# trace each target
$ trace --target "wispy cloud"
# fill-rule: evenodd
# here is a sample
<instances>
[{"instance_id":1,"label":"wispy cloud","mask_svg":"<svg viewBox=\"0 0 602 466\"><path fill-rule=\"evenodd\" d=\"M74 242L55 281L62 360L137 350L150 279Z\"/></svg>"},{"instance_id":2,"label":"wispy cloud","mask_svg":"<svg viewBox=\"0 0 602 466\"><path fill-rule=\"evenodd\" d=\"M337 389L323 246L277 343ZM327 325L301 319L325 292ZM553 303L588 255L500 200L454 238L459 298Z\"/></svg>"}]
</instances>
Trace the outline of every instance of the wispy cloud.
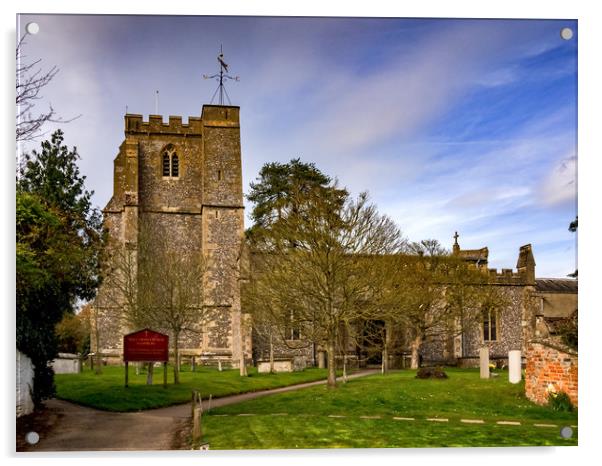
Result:
<instances>
[{"instance_id":1,"label":"wispy cloud","mask_svg":"<svg viewBox=\"0 0 602 466\"><path fill-rule=\"evenodd\" d=\"M577 181L576 177L577 171L577 160L575 156L570 156L560 160L552 169L551 171L541 184L540 189L540 195L543 202L548 205L552 206L566 204L564 203L574 204L577 196Z\"/></svg>"},{"instance_id":2,"label":"wispy cloud","mask_svg":"<svg viewBox=\"0 0 602 466\"><path fill-rule=\"evenodd\" d=\"M154 91L160 89L160 114L198 115L217 85L201 78L216 69L215 55L222 43L233 75L240 75L242 80L227 87L234 104L241 106L243 164L245 189L265 162L299 157L312 162L355 192L368 190L379 207L397 221L411 239L436 238L449 245L453 231L459 230L468 248L489 245L493 257L511 262L499 266L512 267L518 246L529 241L544 254L535 260L545 273L559 270L562 257L572 262L573 236L566 234L566 220L573 217L575 134L575 92L576 54L574 43L561 41L557 29L566 22L537 21L361 19L61 16L37 16L42 32L28 44L30 54L62 69L44 96L66 117L82 113L81 118L65 126L68 145L77 145L83 157L82 168L102 207L111 195L112 162L123 136L123 114L127 104L130 112L149 114L154 111Z\"/></svg>"}]
</instances>

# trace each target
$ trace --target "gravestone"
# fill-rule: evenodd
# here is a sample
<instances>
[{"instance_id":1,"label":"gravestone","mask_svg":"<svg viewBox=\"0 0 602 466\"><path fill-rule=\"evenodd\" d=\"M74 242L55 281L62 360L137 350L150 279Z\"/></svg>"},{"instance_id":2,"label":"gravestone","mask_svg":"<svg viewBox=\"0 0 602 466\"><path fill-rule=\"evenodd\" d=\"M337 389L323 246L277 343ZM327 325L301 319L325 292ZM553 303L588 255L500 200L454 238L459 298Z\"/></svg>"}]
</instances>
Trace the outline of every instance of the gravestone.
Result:
<instances>
[{"instance_id":1,"label":"gravestone","mask_svg":"<svg viewBox=\"0 0 602 466\"><path fill-rule=\"evenodd\" d=\"M58 357L53 360L51 364L55 374L76 374L81 373L81 368L82 364L80 354L64 353L58 353Z\"/></svg>"},{"instance_id":2,"label":"gravestone","mask_svg":"<svg viewBox=\"0 0 602 466\"><path fill-rule=\"evenodd\" d=\"M326 356L324 351L319 351L318 354L318 367L321 368L325 368L326 366Z\"/></svg>"},{"instance_id":3,"label":"gravestone","mask_svg":"<svg viewBox=\"0 0 602 466\"><path fill-rule=\"evenodd\" d=\"M480 364L480 378L484 379L488 379L490 375L489 370L489 348L484 347L479 350Z\"/></svg>"},{"instance_id":4,"label":"gravestone","mask_svg":"<svg viewBox=\"0 0 602 466\"><path fill-rule=\"evenodd\" d=\"M521 380L521 350L513 350L508 352L509 370L509 382L513 384L519 383Z\"/></svg>"}]
</instances>

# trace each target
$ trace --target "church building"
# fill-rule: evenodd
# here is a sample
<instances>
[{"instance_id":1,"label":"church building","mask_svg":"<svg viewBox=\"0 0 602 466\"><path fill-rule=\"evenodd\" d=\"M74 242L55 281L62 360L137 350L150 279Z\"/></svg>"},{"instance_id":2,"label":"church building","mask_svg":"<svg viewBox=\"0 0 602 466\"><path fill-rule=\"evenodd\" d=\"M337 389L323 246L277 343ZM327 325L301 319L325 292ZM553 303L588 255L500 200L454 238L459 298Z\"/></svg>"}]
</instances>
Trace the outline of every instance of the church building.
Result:
<instances>
[{"instance_id":1,"label":"church building","mask_svg":"<svg viewBox=\"0 0 602 466\"><path fill-rule=\"evenodd\" d=\"M199 286L206 290L203 307L211 308L213 317L192 334L183 334L177 344L183 357L194 357L198 363L214 364L218 361L237 368L242 358L250 362L267 358L267 348L260 335L253 339L250 319L241 307L241 263L243 255L244 216L240 134L239 107L220 105L203 105L201 117L189 117L186 124L178 116L169 116L167 123L161 115L150 115L148 121L135 114L125 114L125 138L114 161L113 195L103 212L109 240L131 250L138 250L145 226L150 226L162 239L160 246L168 244L171 253L206 258L209 264L205 279ZM456 234L451 253L470 263L487 275L489 286L500 287L508 298L506 307L489 312L477 328L443 338L435 338L424 342L420 355L424 364L476 365L480 347L488 346L492 360L504 364L509 350L524 350L529 340L553 332L554 321L571 315L577 309L577 281L564 279L537 279L532 245L520 246L516 269L488 269L488 249L461 249ZM106 278L93 305L97 316L92 338L92 350L98 349L107 362L120 363L123 356L123 335L137 330L123 318L123 305L113 298L117 290L110 288L111 279ZM303 360L296 366L317 365L325 359L323 350L293 331L289 340L278 346L277 358ZM388 360L390 368L407 366L408 347L401 333ZM370 357L350 347L348 352L360 366L370 362Z\"/></svg>"},{"instance_id":2,"label":"church building","mask_svg":"<svg viewBox=\"0 0 602 466\"><path fill-rule=\"evenodd\" d=\"M178 343L182 356L195 356L200 360L219 360L237 367L243 354L250 359L251 346L250 331L241 312L239 268L241 245L244 230L239 111L239 106L203 105L201 117L189 117L185 124L180 116L170 116L166 123L161 115L150 115L146 122L141 115L125 114L125 138L114 161L113 195L103 212L109 240L136 251L144 225L150 225L174 254L197 255L207 258L208 270L204 287L212 291L205 296L204 305L213 309L214 318L194 335L184 335ZM112 362L121 361L123 335L139 329L128 328L117 300L108 298L117 292L106 284L101 286L94 304L98 319L98 332L93 332L93 339L98 338L99 351Z\"/></svg>"}]
</instances>

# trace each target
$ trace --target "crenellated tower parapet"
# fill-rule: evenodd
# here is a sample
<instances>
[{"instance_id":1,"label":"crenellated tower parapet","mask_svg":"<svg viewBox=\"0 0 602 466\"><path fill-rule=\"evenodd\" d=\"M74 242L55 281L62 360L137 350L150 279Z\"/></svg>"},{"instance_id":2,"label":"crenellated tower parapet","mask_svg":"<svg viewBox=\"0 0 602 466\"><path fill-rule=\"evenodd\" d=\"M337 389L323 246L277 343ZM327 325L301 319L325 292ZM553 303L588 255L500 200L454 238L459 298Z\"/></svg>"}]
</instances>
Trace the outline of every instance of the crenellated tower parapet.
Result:
<instances>
[{"instance_id":1,"label":"crenellated tower parapet","mask_svg":"<svg viewBox=\"0 0 602 466\"><path fill-rule=\"evenodd\" d=\"M518 272L508 268L499 269L491 268L487 269L489 276L489 283L494 284L502 285L521 286L526 284L523 276Z\"/></svg>"},{"instance_id":2,"label":"crenellated tower parapet","mask_svg":"<svg viewBox=\"0 0 602 466\"><path fill-rule=\"evenodd\" d=\"M202 129L203 125L200 117L188 117L188 123L182 123L182 116L175 116L169 115L167 124L163 120L163 116L159 115L149 115L148 120L144 122L143 115L137 114L125 114L125 130L126 136L131 134L164 135L178 135L195 136L200 137L202 134Z\"/></svg>"}]
</instances>

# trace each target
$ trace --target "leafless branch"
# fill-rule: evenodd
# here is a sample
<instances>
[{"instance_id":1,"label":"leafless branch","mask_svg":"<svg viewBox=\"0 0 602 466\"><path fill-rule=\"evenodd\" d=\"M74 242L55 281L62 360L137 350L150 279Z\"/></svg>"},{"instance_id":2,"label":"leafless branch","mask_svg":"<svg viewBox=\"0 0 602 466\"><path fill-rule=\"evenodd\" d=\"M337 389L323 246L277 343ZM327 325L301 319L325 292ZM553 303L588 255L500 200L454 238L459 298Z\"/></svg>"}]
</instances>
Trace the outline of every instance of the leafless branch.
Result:
<instances>
[{"instance_id":1,"label":"leafless branch","mask_svg":"<svg viewBox=\"0 0 602 466\"><path fill-rule=\"evenodd\" d=\"M41 92L55 77L60 70L56 65L45 71L40 67L41 59L27 62L23 52L26 34L19 40L16 49L16 141L23 141L33 140L42 135L42 128L47 122L62 123L68 123L80 117L81 115L68 119L57 116L54 107L49 103L48 110L40 113L34 112L35 103L42 98Z\"/></svg>"}]
</instances>

